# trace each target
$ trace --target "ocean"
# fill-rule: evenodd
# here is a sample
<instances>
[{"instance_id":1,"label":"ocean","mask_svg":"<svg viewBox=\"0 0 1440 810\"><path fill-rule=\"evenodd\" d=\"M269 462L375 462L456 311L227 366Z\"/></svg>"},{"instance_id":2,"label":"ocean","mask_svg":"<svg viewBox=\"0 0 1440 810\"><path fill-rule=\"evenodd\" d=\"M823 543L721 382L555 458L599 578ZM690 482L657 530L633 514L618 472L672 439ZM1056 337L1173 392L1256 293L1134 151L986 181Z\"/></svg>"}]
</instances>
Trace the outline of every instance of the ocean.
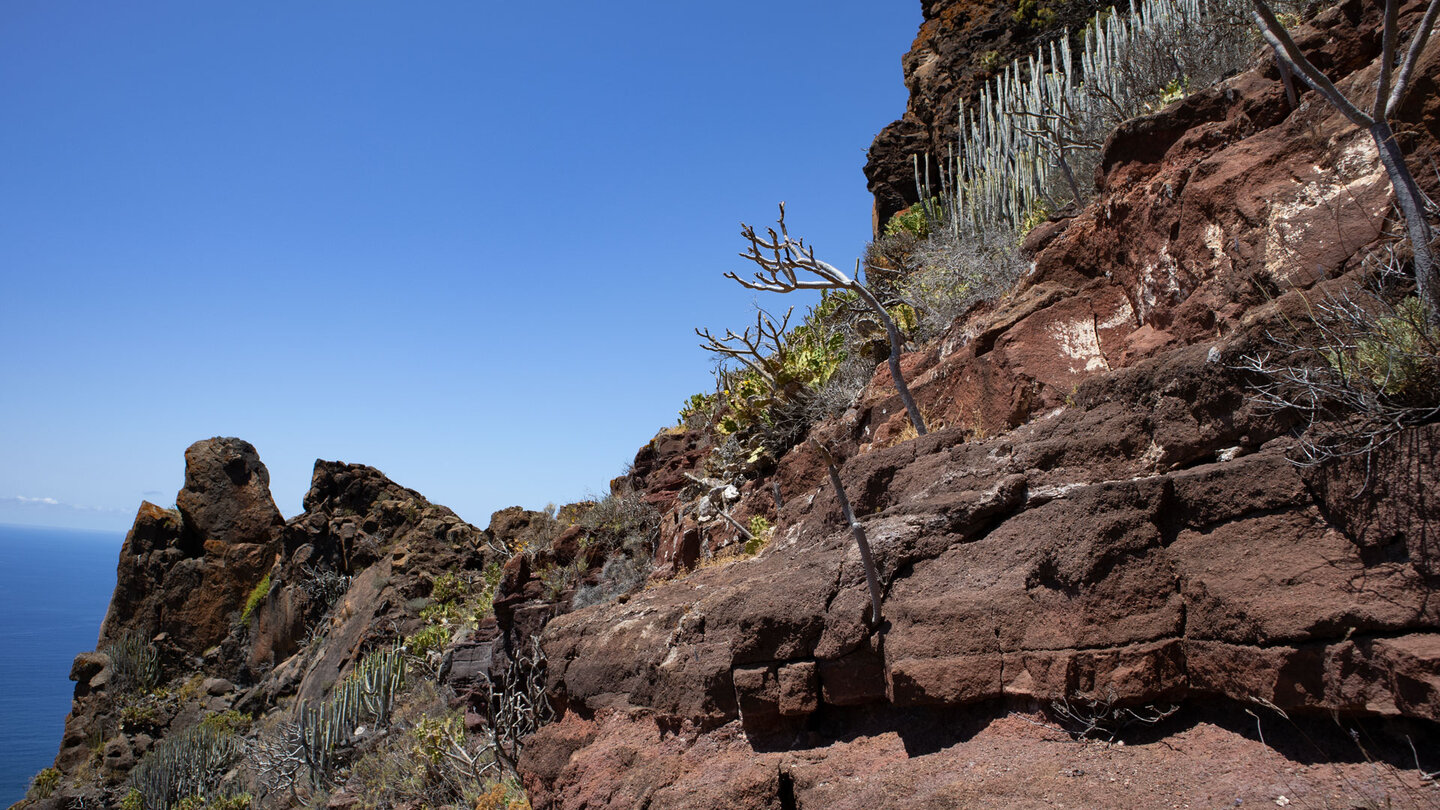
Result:
<instances>
[{"instance_id":1,"label":"ocean","mask_svg":"<svg viewBox=\"0 0 1440 810\"><path fill-rule=\"evenodd\" d=\"M114 587L117 560L124 533L42 528L0 524L0 571L5 583L0 589L0 809L24 798L31 777L52 764L59 747L74 685L67 677L75 654L93 650Z\"/></svg>"}]
</instances>

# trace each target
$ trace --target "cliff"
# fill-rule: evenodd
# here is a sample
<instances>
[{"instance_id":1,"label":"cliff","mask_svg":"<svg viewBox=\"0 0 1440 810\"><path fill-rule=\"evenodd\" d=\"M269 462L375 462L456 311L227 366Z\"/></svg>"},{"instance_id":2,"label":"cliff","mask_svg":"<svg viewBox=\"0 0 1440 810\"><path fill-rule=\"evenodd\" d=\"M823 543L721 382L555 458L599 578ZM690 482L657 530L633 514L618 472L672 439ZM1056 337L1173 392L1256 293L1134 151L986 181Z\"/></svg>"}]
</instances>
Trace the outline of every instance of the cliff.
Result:
<instances>
[{"instance_id":1,"label":"cliff","mask_svg":"<svg viewBox=\"0 0 1440 810\"><path fill-rule=\"evenodd\" d=\"M59 786L35 807L118 801L149 754L208 718L244 715L236 734L262 753L396 644L409 662L405 686L385 713L341 728L323 779L278 786L234 756L214 791L273 805L519 807L516 773L535 808L803 808L1243 805L1432 806L1440 695L1436 482L1440 424L1406 425L1376 451L1297 465L1309 426L1295 411L1264 406L1247 362L1314 321L1315 304L1374 280L1374 257L1397 247L1389 182L1366 135L1309 93L1291 106L1272 61L1125 124L1105 142L1094 203L1034 228L1024 242L1030 270L1008 294L975 306L902 357L902 370L932 430L916 437L883 363L856 397L806 432L838 456L840 479L873 549L882 589L882 622L867 622L870 600L860 555L814 443L793 441L777 459L728 447L712 425L687 424L657 433L604 500L539 512L505 509L482 531L366 466L318 461L303 515L282 522L254 447L232 438L192 445L175 512L143 504L124 547L99 651L76 659L76 699L57 760ZM976 87L975 51L1023 51L1043 27L1008 6L934 1L906 64L909 111L872 146L869 174L882 221L914 196L908 155L943 144L955 99ZM1377 74L1379 10L1351 0L1308 19L1299 41L1347 91L1369 86ZM1431 166L1440 143L1440 44L1430 43L1398 121L1413 167ZM119 660L133 641L158 656L160 675L140 691ZM1044 22L1058 27L1091 7L1075 3ZM1437 178L1417 171L1433 197Z\"/></svg>"},{"instance_id":2,"label":"cliff","mask_svg":"<svg viewBox=\"0 0 1440 810\"><path fill-rule=\"evenodd\" d=\"M870 192L875 196L874 217L877 231L891 216L918 201L913 157L928 155L938 158L952 154L956 133L958 100L971 98L1011 60L1032 55L1037 44L1070 32L1080 32L1096 12L1115 4L1099 0L1068 0L1061 2L970 0L921 0L923 21L910 51L902 58L903 77L910 96L903 116L885 127L870 146L864 170Z\"/></svg>"},{"instance_id":3,"label":"cliff","mask_svg":"<svg viewBox=\"0 0 1440 810\"><path fill-rule=\"evenodd\" d=\"M1434 740L1440 648L1433 602L1436 427L1408 429L1378 455L1297 467L1295 414L1258 407L1242 362L1313 314L1313 302L1366 277L1368 252L1390 242L1390 186L1365 135L1312 96L1291 107L1272 62L1256 68L1126 125L1108 139L1101 161L1098 199L1073 217L1042 224L1026 240L1033 267L1016 292L959 319L938 339L903 358L904 373L934 431L906 440L908 422L883 365L854 407L812 431L843 456L842 480L874 548L884 593L884 623L867 627L868 596L860 559L815 451L802 443L779 460L775 474L745 484L733 516L764 515L778 530L756 557L707 568L609 605L554 619L543 635L562 719L534 736L521 766L541 807L754 807L1157 806L1179 796L1205 806L1275 800L1421 802L1422 781L1404 738ZM907 119L876 141L870 165L917 148L894 144L894 132L948 113L970 74L932 78L923 66L942 64L944 31L983 19L964 2L927 4L925 26L906 62L912 97ZM1374 81L1378 23L1374 7L1349 2L1312 19L1301 40L1352 93ZM1082 750L1033 719L1037 706L1062 715L1078 702L1091 722L1124 705L1149 719L1179 707L1132 746ZM1413 166L1430 166L1440 128L1434 93L1440 50L1431 42L1418 85L1401 115ZM638 486L669 493L700 452L697 436L661 436L636 459ZM1305 719L1334 715L1357 725L1367 718L1392 724L1368 750L1397 781L1387 786L1354 770L1365 757ZM728 532L668 518L660 563L709 559Z\"/></svg>"}]
</instances>

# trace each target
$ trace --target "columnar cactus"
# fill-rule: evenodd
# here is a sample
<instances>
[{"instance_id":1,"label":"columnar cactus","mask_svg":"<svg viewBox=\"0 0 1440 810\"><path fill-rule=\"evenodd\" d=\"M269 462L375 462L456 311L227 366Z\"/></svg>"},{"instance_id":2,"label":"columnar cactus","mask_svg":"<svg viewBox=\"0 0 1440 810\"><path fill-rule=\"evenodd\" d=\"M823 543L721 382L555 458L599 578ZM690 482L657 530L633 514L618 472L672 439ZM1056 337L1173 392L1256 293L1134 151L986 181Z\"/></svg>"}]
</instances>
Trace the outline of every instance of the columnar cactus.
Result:
<instances>
[{"instance_id":1,"label":"columnar cactus","mask_svg":"<svg viewBox=\"0 0 1440 810\"><path fill-rule=\"evenodd\" d=\"M1068 29L1062 39L1040 45L1034 55L1010 63L982 90L977 103L959 107L958 160L951 177L943 177L951 202L952 226L984 230L997 223L1022 231L1036 213L1072 200L1083 203L1091 192L1084 167L1093 163L1106 135L1119 123L1155 107L1174 92L1211 83L1242 64L1250 47L1245 29L1234 23L1243 7L1239 0L1131 0L1129 14L1102 12L1086 27L1077 60L1070 45Z\"/></svg>"}]
</instances>

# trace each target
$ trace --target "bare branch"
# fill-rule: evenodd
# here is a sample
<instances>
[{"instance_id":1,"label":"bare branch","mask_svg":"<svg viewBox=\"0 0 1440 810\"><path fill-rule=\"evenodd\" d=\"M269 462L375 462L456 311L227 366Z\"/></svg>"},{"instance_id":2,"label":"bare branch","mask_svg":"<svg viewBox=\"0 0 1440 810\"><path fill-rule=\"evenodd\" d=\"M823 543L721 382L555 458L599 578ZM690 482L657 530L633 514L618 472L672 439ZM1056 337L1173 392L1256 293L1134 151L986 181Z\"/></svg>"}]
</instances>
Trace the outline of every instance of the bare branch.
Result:
<instances>
[{"instance_id":1,"label":"bare branch","mask_svg":"<svg viewBox=\"0 0 1440 810\"><path fill-rule=\"evenodd\" d=\"M756 263L761 269L752 280L744 279L733 273L724 274L749 289L785 293L801 290L835 290L853 292L867 304L885 327L891 346L888 364L899 395L918 436L927 434L925 423L903 377L899 362L904 341L885 307L859 279L859 261L855 278L815 257L813 248L790 236L785 221L785 206L783 202L779 206L778 235L775 229L767 229L768 238L758 236L753 227L742 223L741 234L750 244L740 256ZM817 277L803 279L798 276L800 271Z\"/></svg>"},{"instance_id":2,"label":"bare branch","mask_svg":"<svg viewBox=\"0 0 1440 810\"><path fill-rule=\"evenodd\" d=\"M831 483L841 507L842 513L857 543L871 597L871 626L879 626L882 618L881 609L882 593L877 572L866 533L854 514L841 480L836 460L827 446L812 437L810 442L816 449L826 465Z\"/></svg>"},{"instance_id":3,"label":"bare branch","mask_svg":"<svg viewBox=\"0 0 1440 810\"><path fill-rule=\"evenodd\" d=\"M725 357L736 359L760 376L772 387L778 387L780 383L774 372L783 367L788 350L785 339L793 308L789 308L778 326L766 310L757 310L756 326L738 335L727 329L724 337L717 338L709 330L696 328L696 334L705 340L701 348Z\"/></svg>"},{"instance_id":4,"label":"bare branch","mask_svg":"<svg viewBox=\"0 0 1440 810\"><path fill-rule=\"evenodd\" d=\"M1253 0L1252 13L1260 28L1262 35L1280 57L1288 62L1292 70L1296 73L1355 124L1366 129L1374 122L1373 118L1360 110L1343 95L1328 78L1313 65L1298 47L1289 33L1264 0Z\"/></svg>"},{"instance_id":5,"label":"bare branch","mask_svg":"<svg viewBox=\"0 0 1440 810\"><path fill-rule=\"evenodd\" d=\"M1432 0L1413 39L1400 79L1392 90L1389 83L1397 37L1398 0L1386 0L1380 75L1373 116L1361 112L1306 58L1264 0L1252 0L1252 12L1265 38L1282 58L1339 111L1370 134L1391 182L1397 203L1404 217L1413 253L1414 274L1418 293L1428 310L1430 323L1440 326L1440 278L1430 246L1431 230L1424 208L1423 197L1408 168L1386 116L1402 97L1414 64L1434 22L1438 0Z\"/></svg>"},{"instance_id":6,"label":"bare branch","mask_svg":"<svg viewBox=\"0 0 1440 810\"><path fill-rule=\"evenodd\" d=\"M1267 336L1276 351L1242 357L1236 369L1257 373L1262 379L1251 386L1251 400L1266 410L1297 414L1304 429L1297 446L1302 456L1296 462L1305 466L1343 457L1369 457L1391 443L1402 430L1440 417L1440 398L1433 393L1433 381L1440 378L1440 333L1417 308L1390 304L1393 293L1385 293L1380 286L1405 274L1392 251L1383 261L1375 290L1332 294L1312 304L1306 329L1311 335L1288 338Z\"/></svg>"},{"instance_id":7,"label":"bare branch","mask_svg":"<svg viewBox=\"0 0 1440 810\"><path fill-rule=\"evenodd\" d=\"M1437 15L1440 11L1440 0L1431 0L1411 42L1409 50L1399 71L1385 109L1385 117L1392 115L1400 103L1408 87L1415 66L1435 25Z\"/></svg>"},{"instance_id":8,"label":"bare branch","mask_svg":"<svg viewBox=\"0 0 1440 810\"><path fill-rule=\"evenodd\" d=\"M1375 97L1371 114L1372 120L1385 120L1390 90L1391 74L1393 70L1397 34L1398 0L1386 0L1382 33L1382 47L1381 62Z\"/></svg>"}]
</instances>

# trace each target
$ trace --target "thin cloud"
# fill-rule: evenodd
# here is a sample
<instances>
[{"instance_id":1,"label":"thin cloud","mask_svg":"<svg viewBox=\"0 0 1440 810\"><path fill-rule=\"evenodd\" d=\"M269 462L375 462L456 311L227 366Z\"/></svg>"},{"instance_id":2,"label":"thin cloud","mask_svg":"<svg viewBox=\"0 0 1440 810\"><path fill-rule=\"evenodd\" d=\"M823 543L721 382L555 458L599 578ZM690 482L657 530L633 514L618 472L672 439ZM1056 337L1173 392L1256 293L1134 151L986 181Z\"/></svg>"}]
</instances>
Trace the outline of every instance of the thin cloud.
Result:
<instances>
[{"instance_id":1,"label":"thin cloud","mask_svg":"<svg viewBox=\"0 0 1440 810\"><path fill-rule=\"evenodd\" d=\"M123 510L111 508L67 503L51 497L32 497L21 495L0 497L0 503L9 503L30 506L53 507L83 512L105 513L110 514L119 513Z\"/></svg>"}]
</instances>

